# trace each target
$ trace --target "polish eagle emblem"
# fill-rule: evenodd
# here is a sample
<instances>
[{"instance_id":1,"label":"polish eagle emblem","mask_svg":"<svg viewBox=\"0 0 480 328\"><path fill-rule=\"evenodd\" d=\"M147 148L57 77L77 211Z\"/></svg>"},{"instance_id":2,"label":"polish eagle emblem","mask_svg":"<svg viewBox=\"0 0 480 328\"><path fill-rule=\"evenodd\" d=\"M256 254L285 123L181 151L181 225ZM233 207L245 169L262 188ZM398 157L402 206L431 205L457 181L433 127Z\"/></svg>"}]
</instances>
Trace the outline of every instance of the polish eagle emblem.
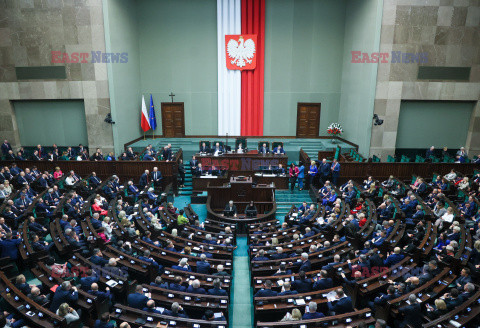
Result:
<instances>
[{"instance_id":1,"label":"polish eagle emblem","mask_svg":"<svg viewBox=\"0 0 480 328\"><path fill-rule=\"evenodd\" d=\"M256 50L256 35L247 35L243 36L242 35L238 36L238 41L232 35L226 44L227 60L227 68L232 69L243 70L250 69L254 69L256 65L256 60L255 56Z\"/></svg>"}]
</instances>

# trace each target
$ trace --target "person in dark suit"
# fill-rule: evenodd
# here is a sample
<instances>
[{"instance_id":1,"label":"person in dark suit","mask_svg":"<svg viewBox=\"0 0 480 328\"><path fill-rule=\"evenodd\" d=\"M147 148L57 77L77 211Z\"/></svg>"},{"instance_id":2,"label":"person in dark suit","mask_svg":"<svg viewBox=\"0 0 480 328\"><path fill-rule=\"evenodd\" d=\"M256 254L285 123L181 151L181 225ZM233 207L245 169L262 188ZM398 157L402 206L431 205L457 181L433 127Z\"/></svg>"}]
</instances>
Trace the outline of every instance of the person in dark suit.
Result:
<instances>
[{"instance_id":1,"label":"person in dark suit","mask_svg":"<svg viewBox=\"0 0 480 328\"><path fill-rule=\"evenodd\" d=\"M204 170L201 163L198 163L197 167L196 167L193 172L192 170L192 175L197 176L195 177L200 177L204 172Z\"/></svg>"},{"instance_id":2,"label":"person in dark suit","mask_svg":"<svg viewBox=\"0 0 480 328\"><path fill-rule=\"evenodd\" d=\"M90 259L91 262L95 264L100 266L104 266L108 264L108 260L104 258L103 259L103 255L100 249L96 248L98 249L94 249L93 254Z\"/></svg>"},{"instance_id":3,"label":"person in dark suit","mask_svg":"<svg viewBox=\"0 0 480 328\"><path fill-rule=\"evenodd\" d=\"M290 295L294 295L298 294L298 292L294 290L291 290L291 283L289 282L284 282L283 284L282 291L277 295L279 296Z\"/></svg>"},{"instance_id":4,"label":"person in dark suit","mask_svg":"<svg viewBox=\"0 0 480 328\"><path fill-rule=\"evenodd\" d=\"M228 204L225 207L224 211L228 211L229 213L233 213L233 216L236 217L237 215L237 209L232 200L230 200Z\"/></svg>"},{"instance_id":5,"label":"person in dark suit","mask_svg":"<svg viewBox=\"0 0 480 328\"><path fill-rule=\"evenodd\" d=\"M220 176L221 174L221 170L219 169L214 165L212 165L209 170L208 173L213 176Z\"/></svg>"},{"instance_id":6,"label":"person in dark suit","mask_svg":"<svg viewBox=\"0 0 480 328\"><path fill-rule=\"evenodd\" d=\"M336 159L333 159L333 160L330 170L331 168L332 176L332 183L335 185L337 185L338 180L340 171L340 165Z\"/></svg>"},{"instance_id":7,"label":"person in dark suit","mask_svg":"<svg viewBox=\"0 0 480 328\"><path fill-rule=\"evenodd\" d=\"M130 180L129 182L128 180L128 188L127 190L128 194L135 197L138 196L140 191L139 190L133 183L134 182Z\"/></svg>"},{"instance_id":8,"label":"person in dark suit","mask_svg":"<svg viewBox=\"0 0 480 328\"><path fill-rule=\"evenodd\" d=\"M280 143L277 147L275 147L272 153L275 154L285 154L285 152L282 146L281 145Z\"/></svg>"},{"instance_id":9,"label":"person in dark suit","mask_svg":"<svg viewBox=\"0 0 480 328\"><path fill-rule=\"evenodd\" d=\"M266 280L264 284L264 288L263 288L255 293L254 297L273 297L278 295L279 294L275 291L274 291L271 289L273 284L271 280Z\"/></svg>"},{"instance_id":10,"label":"person in dark suit","mask_svg":"<svg viewBox=\"0 0 480 328\"><path fill-rule=\"evenodd\" d=\"M5 160L11 161L15 161L16 159L15 154L14 156L13 150L9 150L7 154L5 156Z\"/></svg>"},{"instance_id":11,"label":"person in dark suit","mask_svg":"<svg viewBox=\"0 0 480 328\"><path fill-rule=\"evenodd\" d=\"M161 276L157 276L155 279L155 281L150 283L150 286L158 287L159 288L168 289L169 287L167 282L163 282L163 280Z\"/></svg>"},{"instance_id":12,"label":"person in dark suit","mask_svg":"<svg viewBox=\"0 0 480 328\"><path fill-rule=\"evenodd\" d=\"M188 316L183 309L184 308L180 306L179 303L175 302L173 304L172 302L171 310L165 309L164 313L162 314L170 316L185 318L188 318Z\"/></svg>"},{"instance_id":13,"label":"person in dark suit","mask_svg":"<svg viewBox=\"0 0 480 328\"><path fill-rule=\"evenodd\" d=\"M0 240L1 256L1 258L8 257L12 259L13 261L17 260L18 256L18 246L21 242L20 238L17 239L13 239L12 232L7 232L4 240Z\"/></svg>"},{"instance_id":14,"label":"person in dark suit","mask_svg":"<svg viewBox=\"0 0 480 328\"><path fill-rule=\"evenodd\" d=\"M102 182L98 177L97 177L95 172L92 172L92 173L89 179L89 184L94 188L98 187Z\"/></svg>"},{"instance_id":15,"label":"person in dark suit","mask_svg":"<svg viewBox=\"0 0 480 328\"><path fill-rule=\"evenodd\" d=\"M161 155L162 155L162 159L167 161L171 161L173 158L172 150L171 148L171 144L169 144L163 148Z\"/></svg>"},{"instance_id":16,"label":"person in dark suit","mask_svg":"<svg viewBox=\"0 0 480 328\"><path fill-rule=\"evenodd\" d=\"M89 269L85 272L85 276L80 278L80 288L85 291L86 291L90 290L91 286L93 283L97 283L99 280L99 275L95 274L92 270L93 269Z\"/></svg>"},{"instance_id":17,"label":"person in dark suit","mask_svg":"<svg viewBox=\"0 0 480 328\"><path fill-rule=\"evenodd\" d=\"M221 288L221 283L220 279L216 278L213 282L213 288L209 289L208 292L209 295L220 296L228 296L227 291Z\"/></svg>"},{"instance_id":18,"label":"person in dark suit","mask_svg":"<svg viewBox=\"0 0 480 328\"><path fill-rule=\"evenodd\" d=\"M180 187L184 187L185 177L185 168L182 159L179 159L178 169L178 173L180 182Z\"/></svg>"},{"instance_id":19,"label":"person in dark suit","mask_svg":"<svg viewBox=\"0 0 480 328\"><path fill-rule=\"evenodd\" d=\"M219 154L224 152L224 149L223 148L219 143L218 141L215 145L215 146L212 150L213 153L215 154L215 153Z\"/></svg>"},{"instance_id":20,"label":"person in dark suit","mask_svg":"<svg viewBox=\"0 0 480 328\"><path fill-rule=\"evenodd\" d=\"M305 272L300 270L298 279L296 279L292 282L291 287L292 289L296 290L299 294L304 293L311 292L312 290L313 281L311 279L307 278Z\"/></svg>"},{"instance_id":21,"label":"person in dark suit","mask_svg":"<svg viewBox=\"0 0 480 328\"><path fill-rule=\"evenodd\" d=\"M470 275L470 269L466 267L461 270L461 274L459 278L456 279L455 284L457 288L462 289L463 289L466 284L472 282L472 279Z\"/></svg>"},{"instance_id":22,"label":"person in dark suit","mask_svg":"<svg viewBox=\"0 0 480 328\"><path fill-rule=\"evenodd\" d=\"M142 285L137 285L134 293L129 294L127 298L127 302L128 306L141 310L146 307L146 304L149 299L149 297L145 296L143 293L143 289Z\"/></svg>"},{"instance_id":23,"label":"person in dark suit","mask_svg":"<svg viewBox=\"0 0 480 328\"><path fill-rule=\"evenodd\" d=\"M425 158L426 159L431 161L434 156L435 156L434 153L435 148L436 147L432 146L428 149L427 149L426 153Z\"/></svg>"},{"instance_id":24,"label":"person in dark suit","mask_svg":"<svg viewBox=\"0 0 480 328\"><path fill-rule=\"evenodd\" d=\"M1 147L2 152L3 156L6 156L9 152L9 151L13 150L10 144L6 138L4 141L4 142Z\"/></svg>"},{"instance_id":25,"label":"person in dark suit","mask_svg":"<svg viewBox=\"0 0 480 328\"><path fill-rule=\"evenodd\" d=\"M176 276L174 279L174 282L170 283L169 288L170 290L182 292L186 292L186 287L181 285L182 283L182 279L180 276Z\"/></svg>"},{"instance_id":26,"label":"person in dark suit","mask_svg":"<svg viewBox=\"0 0 480 328\"><path fill-rule=\"evenodd\" d=\"M141 176L139 180L139 181L138 185L140 190L146 189L145 188L149 182L149 170L145 170L145 171Z\"/></svg>"},{"instance_id":27,"label":"person in dark suit","mask_svg":"<svg viewBox=\"0 0 480 328\"><path fill-rule=\"evenodd\" d=\"M400 322L399 327L402 328L406 327L408 325L413 328L421 328L423 324L422 319L421 310L421 306L417 302L417 297L414 293L408 297L410 305L403 307L398 309L400 313L404 315L404 318L402 322Z\"/></svg>"},{"instance_id":28,"label":"person in dark suit","mask_svg":"<svg viewBox=\"0 0 480 328\"><path fill-rule=\"evenodd\" d=\"M309 272L311 269L311 263L308 257L309 257L308 253L302 253L301 256L301 261L300 261L293 263L291 261L290 265L295 268L297 268L298 272L302 271L305 272Z\"/></svg>"},{"instance_id":29,"label":"person in dark suit","mask_svg":"<svg viewBox=\"0 0 480 328\"><path fill-rule=\"evenodd\" d=\"M105 288L105 292L100 291L97 283L92 283L90 288L88 291L88 293L97 297L97 301L102 302L106 300L111 301L113 296L110 292L109 286Z\"/></svg>"},{"instance_id":30,"label":"person in dark suit","mask_svg":"<svg viewBox=\"0 0 480 328\"><path fill-rule=\"evenodd\" d=\"M145 308L143 308L143 311L151 313L160 314L162 314L162 312L158 310L155 309L155 301L153 300L148 300Z\"/></svg>"},{"instance_id":31,"label":"person in dark suit","mask_svg":"<svg viewBox=\"0 0 480 328\"><path fill-rule=\"evenodd\" d=\"M151 179L153 183L155 188L157 188L161 187L162 178L162 174L161 173L158 169L158 167L154 167L152 172L151 175Z\"/></svg>"},{"instance_id":32,"label":"person in dark suit","mask_svg":"<svg viewBox=\"0 0 480 328\"><path fill-rule=\"evenodd\" d=\"M100 318L95 321L94 328L114 328L114 326L111 322L110 324L110 315L108 312L104 312L106 313L101 314Z\"/></svg>"},{"instance_id":33,"label":"person in dark suit","mask_svg":"<svg viewBox=\"0 0 480 328\"><path fill-rule=\"evenodd\" d=\"M193 172L197 167L199 163L199 162L194 155L193 157L192 155L192 160L190 162L191 171Z\"/></svg>"},{"instance_id":34,"label":"person in dark suit","mask_svg":"<svg viewBox=\"0 0 480 328\"><path fill-rule=\"evenodd\" d=\"M153 157L151 152L149 151L147 151L145 155L143 157L143 161L154 161L157 160Z\"/></svg>"},{"instance_id":35,"label":"person in dark suit","mask_svg":"<svg viewBox=\"0 0 480 328\"><path fill-rule=\"evenodd\" d=\"M211 321L226 321L226 319L224 315L223 316L223 312L220 317L215 317L215 315L213 311L211 310L206 310L204 315L202 316L202 320Z\"/></svg>"},{"instance_id":36,"label":"person in dark suit","mask_svg":"<svg viewBox=\"0 0 480 328\"><path fill-rule=\"evenodd\" d=\"M403 257L406 257L402 254L401 253L401 248L399 247L395 247L393 253L386 258L384 262L384 265L388 267L391 267L395 265L405 258Z\"/></svg>"},{"instance_id":37,"label":"person in dark suit","mask_svg":"<svg viewBox=\"0 0 480 328\"><path fill-rule=\"evenodd\" d=\"M187 290L188 293L199 294L205 294L207 293L205 289L201 287L200 281L198 279L194 279L188 287Z\"/></svg>"},{"instance_id":38,"label":"person in dark suit","mask_svg":"<svg viewBox=\"0 0 480 328\"><path fill-rule=\"evenodd\" d=\"M127 159L130 160L135 160L137 159L137 155L134 153L132 147L128 147L126 154Z\"/></svg>"},{"instance_id":39,"label":"person in dark suit","mask_svg":"<svg viewBox=\"0 0 480 328\"><path fill-rule=\"evenodd\" d=\"M50 311L55 313L59 307L62 303L66 303L74 305L78 298L78 292L76 287L72 287L69 281L64 281L55 291L52 301L50 305Z\"/></svg>"},{"instance_id":40,"label":"person in dark suit","mask_svg":"<svg viewBox=\"0 0 480 328\"><path fill-rule=\"evenodd\" d=\"M199 152L202 153L209 153L210 151L209 147L207 146L205 142L202 142L202 144L199 149Z\"/></svg>"},{"instance_id":41,"label":"person in dark suit","mask_svg":"<svg viewBox=\"0 0 480 328\"><path fill-rule=\"evenodd\" d=\"M259 153L262 154L267 154L269 153L269 149L266 144L267 143L262 143L264 144L260 147L259 148Z\"/></svg>"},{"instance_id":42,"label":"person in dark suit","mask_svg":"<svg viewBox=\"0 0 480 328\"><path fill-rule=\"evenodd\" d=\"M327 271L323 270L321 271L320 272L320 278L315 281L313 285L313 290L323 290L328 289L333 287L333 283L332 279L328 277L328 275Z\"/></svg>"},{"instance_id":43,"label":"person in dark suit","mask_svg":"<svg viewBox=\"0 0 480 328\"><path fill-rule=\"evenodd\" d=\"M337 315L352 312L354 311L352 301L350 297L345 295L345 294L342 288L340 288L336 290L336 301L330 302L327 303L329 310L330 311L332 315Z\"/></svg>"},{"instance_id":44,"label":"person in dark suit","mask_svg":"<svg viewBox=\"0 0 480 328\"><path fill-rule=\"evenodd\" d=\"M308 312L306 311L302 317L302 320L316 319L325 317L325 315L321 312L317 312L317 303L313 301L311 301L308 305Z\"/></svg>"},{"instance_id":45,"label":"person in dark suit","mask_svg":"<svg viewBox=\"0 0 480 328\"><path fill-rule=\"evenodd\" d=\"M205 254L201 254L200 257L200 261L197 261L196 263L197 269L197 273L208 274L210 273L210 268L211 266L209 262L205 260L207 259L207 258Z\"/></svg>"}]
</instances>

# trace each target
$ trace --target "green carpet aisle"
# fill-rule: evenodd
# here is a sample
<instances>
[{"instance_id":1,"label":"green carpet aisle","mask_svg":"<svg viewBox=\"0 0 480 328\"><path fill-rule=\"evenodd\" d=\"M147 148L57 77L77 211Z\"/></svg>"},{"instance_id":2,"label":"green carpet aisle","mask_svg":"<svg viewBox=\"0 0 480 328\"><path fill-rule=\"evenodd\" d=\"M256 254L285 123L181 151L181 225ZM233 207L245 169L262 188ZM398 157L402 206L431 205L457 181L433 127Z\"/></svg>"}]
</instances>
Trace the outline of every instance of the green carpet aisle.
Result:
<instances>
[{"instance_id":1,"label":"green carpet aisle","mask_svg":"<svg viewBox=\"0 0 480 328\"><path fill-rule=\"evenodd\" d=\"M234 251L233 270L233 275L230 300L230 307L229 311L230 315L230 328L249 328L254 327L253 310L253 297L252 293L248 251L247 238L243 236L237 236L237 244L238 248Z\"/></svg>"}]
</instances>

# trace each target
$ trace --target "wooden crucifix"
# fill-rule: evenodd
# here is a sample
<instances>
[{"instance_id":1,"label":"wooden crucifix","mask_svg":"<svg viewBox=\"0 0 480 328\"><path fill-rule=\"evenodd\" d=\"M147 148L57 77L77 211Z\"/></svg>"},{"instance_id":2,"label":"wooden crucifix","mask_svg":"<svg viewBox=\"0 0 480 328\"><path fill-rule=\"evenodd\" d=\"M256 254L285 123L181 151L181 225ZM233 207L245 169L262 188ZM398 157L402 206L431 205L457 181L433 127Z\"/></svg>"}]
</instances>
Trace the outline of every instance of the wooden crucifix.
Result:
<instances>
[{"instance_id":1,"label":"wooden crucifix","mask_svg":"<svg viewBox=\"0 0 480 328\"><path fill-rule=\"evenodd\" d=\"M169 96L172 98L172 104L174 102L173 98L175 95L175 93L174 95L172 91Z\"/></svg>"}]
</instances>

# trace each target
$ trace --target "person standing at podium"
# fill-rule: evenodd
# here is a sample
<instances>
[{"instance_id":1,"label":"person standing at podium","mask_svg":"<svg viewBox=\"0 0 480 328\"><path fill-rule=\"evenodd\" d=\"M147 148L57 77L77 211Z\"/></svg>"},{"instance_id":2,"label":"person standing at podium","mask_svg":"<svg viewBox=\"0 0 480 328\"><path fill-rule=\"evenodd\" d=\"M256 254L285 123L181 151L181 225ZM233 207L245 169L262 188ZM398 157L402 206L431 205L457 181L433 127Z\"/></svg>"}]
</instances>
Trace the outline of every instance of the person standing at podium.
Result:
<instances>
[{"instance_id":1,"label":"person standing at podium","mask_svg":"<svg viewBox=\"0 0 480 328\"><path fill-rule=\"evenodd\" d=\"M237 209L235 205L234 204L233 200L230 200L228 204L226 206L224 211L226 214L233 215L235 218L237 215Z\"/></svg>"},{"instance_id":2,"label":"person standing at podium","mask_svg":"<svg viewBox=\"0 0 480 328\"><path fill-rule=\"evenodd\" d=\"M289 168L290 186L291 192L293 192L295 185L299 172L299 170L294 163L292 163L290 169Z\"/></svg>"}]
</instances>

